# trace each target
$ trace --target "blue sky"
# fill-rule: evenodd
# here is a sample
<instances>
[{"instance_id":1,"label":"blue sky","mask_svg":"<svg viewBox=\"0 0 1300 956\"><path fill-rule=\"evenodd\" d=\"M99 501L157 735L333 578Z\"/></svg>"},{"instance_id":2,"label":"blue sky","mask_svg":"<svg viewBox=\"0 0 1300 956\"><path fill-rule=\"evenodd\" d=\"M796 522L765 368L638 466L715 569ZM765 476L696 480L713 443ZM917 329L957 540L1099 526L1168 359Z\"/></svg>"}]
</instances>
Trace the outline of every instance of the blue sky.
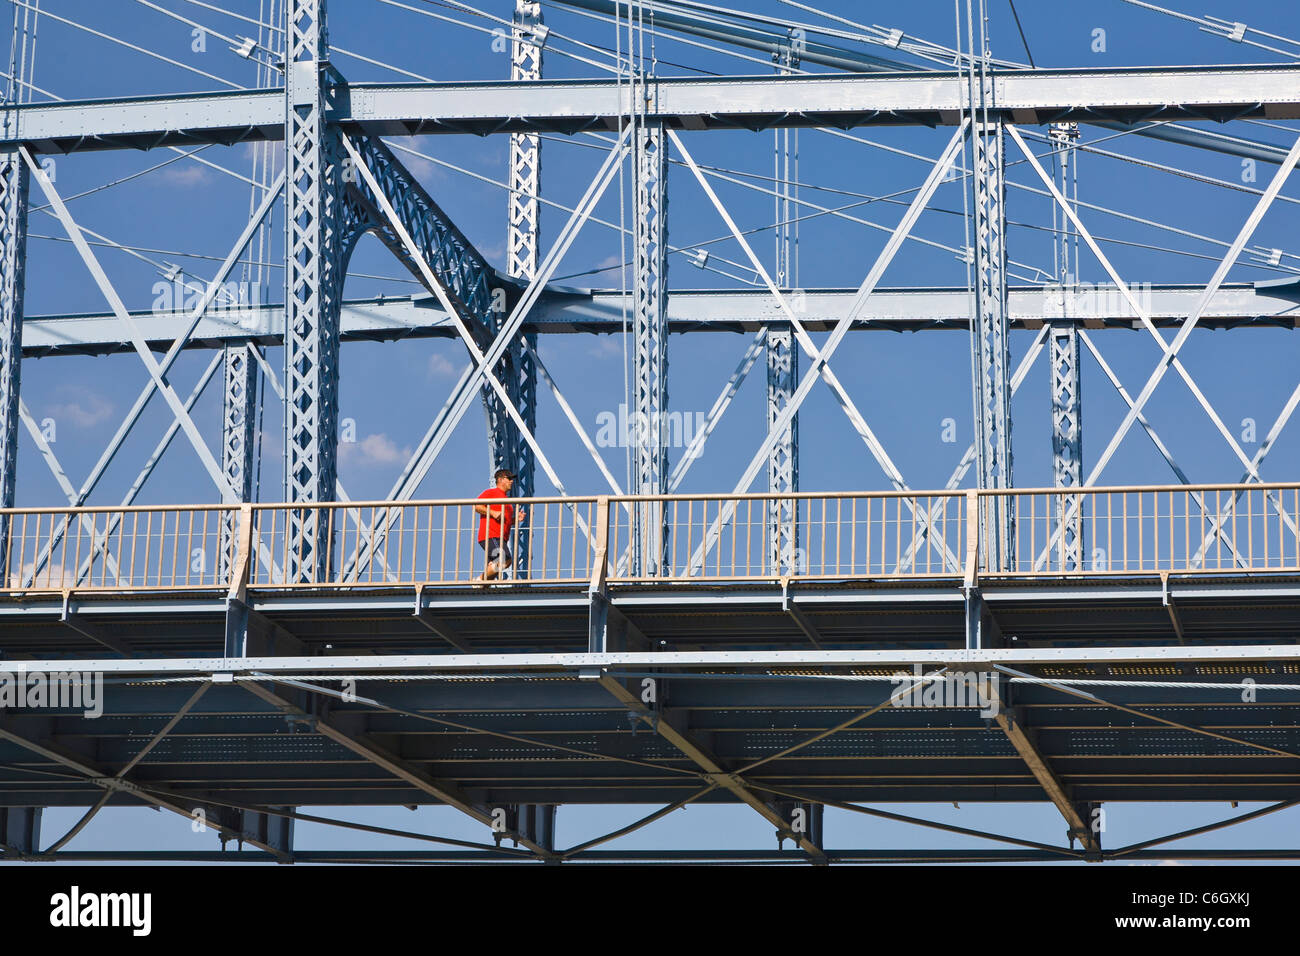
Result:
<instances>
[{"instance_id":1,"label":"blue sky","mask_svg":"<svg viewBox=\"0 0 1300 956\"><path fill-rule=\"evenodd\" d=\"M962 332L932 331L909 335L870 331L850 335L831 362L912 488L942 487L971 437L968 337ZM462 346L448 340L346 345L340 386L341 416L355 420L358 442L340 447L340 477L352 498L382 498L467 360ZM148 256L207 278L224 255L248 218L248 186L218 171L185 160L69 203L78 222ZM1035 63L1041 68L1275 62L1278 56L1207 35L1191 25L1113 0L1074 5L1024 0L1016 4ZM510 65L490 35L373 0L339 0L330 6L332 43L432 80L503 79ZM78 485L147 378L136 355L25 361L22 392L35 417L57 422L55 452ZM1198 384L1238 437L1251 418L1261 440L1295 386L1297 347L1292 332L1262 329L1195 333L1182 355ZM1087 153L1079 164L1079 198L1223 242L1231 241L1255 202L1250 194ZM225 88L220 83L45 17L40 28L34 84L64 99ZM44 0L42 8L241 86L254 83L253 69L211 34L198 52L189 27L131 1ZM805 197L827 207L919 186L927 164L815 131L799 133L799 172ZM888 482L824 387L811 394L800 419L802 490L877 489ZM1089 210L1082 218L1099 237L1178 249L1182 254L1104 242L1120 274L1132 282L1205 283L1223 247ZM545 338L542 355L589 432L624 400L624 340L583 335ZM1183 384L1170 374L1148 404L1147 414L1194 482L1236 481L1242 468ZM31 214L26 313L36 315L106 310L101 297L51 216ZM883 246L888 232L822 216L800 224L799 286L856 287ZM494 265L504 265L505 190L432 162L403 156L433 196ZM682 490L730 491L765 430L762 370L748 380ZM670 408L692 414L707 410L746 346L746 336L718 333L674 337L670 343ZM770 826L742 809L691 808L637 834L624 845L769 845ZM1016 484L1035 487L1052 483L1047 368L1040 360L1012 404ZM71 846L85 849L133 844L210 848L212 836L191 834L185 821L134 810L106 810ZM472 411L419 490L424 498L475 495L486 483L487 458L481 412ZM824 0L828 12L951 46L955 38L951 0L892 5ZM1262 165L1248 184L1239 159L1120 135L1105 146L1134 158L1262 189L1273 171ZM687 133L685 142L698 161L758 177L772 176L773 133ZM547 139L543 147L544 196L571 207L604 157L590 139ZM65 198L137 173L175 153L90 153L56 159L56 186ZM603 491L604 483L551 398L542 398L538 434L571 494ZM689 248L727 233L724 225L686 169L670 173L669 240ZM1033 807L924 807L935 818L1055 841L1064 825L1047 804ZM1048 201L1013 188L1008 199L1010 257L1038 268L1052 269ZM589 223L558 269L566 284L618 287L618 233ZM413 138L407 146L499 182L507 177L507 139L446 136ZM189 446L178 439L146 487L140 502L214 501L215 493ZM883 287L964 285L967 269L953 253L910 241L884 276ZM1227 815L1227 806L1125 807L1110 814L1110 845ZM352 260L346 297L420 292L377 240L365 239ZM1090 357L1084 357L1085 469L1123 417L1124 406ZM828 845L959 846L950 838L829 812ZM117 503L170 418L161 402L144 417L90 502ZM1213 13L1281 34L1300 34L1295 7L1285 0L1241 0L1233 5L1166 0L1189 14ZM1160 355L1146 332L1110 331L1094 338L1118 376L1136 393ZM95 249L128 308L148 308L156 297L157 266L113 249ZM653 46L664 75L686 74L675 62L722 74L767 72L762 65L661 38ZM1163 461L1135 429L1100 483L1164 483L1173 479ZM914 234L951 247L963 246L962 194L956 183L942 186ZM476 839L484 833L447 810L329 812ZM576 842L643 814L643 808L561 810L561 844ZM282 499L280 415L272 399L262 424L261 500ZM51 505L63 499L29 441L20 450L18 504ZM743 229L771 223L772 197L723 182L714 187ZM1294 820L1295 809L1204 840L1208 846L1272 845ZM870 129L854 136L936 157L952 130ZM555 35L611 48L612 29L547 5L545 15ZM1025 51L1005 0L989 0L993 54L1022 61ZM1266 216L1251 244L1295 252L1292 205L1281 201ZM1285 431L1261 472L1274 481L1294 478L1300 454L1295 424ZM730 288L738 284L678 257L669 264L670 288ZM250 32L250 25L180 0L159 4L227 34ZM300 846L379 845L379 838L300 826ZM220 430L220 385L209 389L194 415L216 449ZM202 157L247 176L253 147L209 147ZM349 79L395 81L401 75L341 54L334 61ZM197 351L183 356L171 378L184 395L211 357ZM1289 147L1296 131L1237 122L1230 132ZM600 70L552 52L545 65L549 77L602 75ZM904 207L879 201L852 212L887 228L898 222ZM755 0L746 10L791 19L813 18L775 0ZM1258 281L1285 276L1242 259L1229 281ZM404 0L410 7L494 27L494 23L421 0ZM547 208L542 221L543 247L559 232L567 213ZM595 215L616 224L621 214L615 187ZM256 17L259 1L219 0L218 6ZM604 449L609 468L621 479L626 467L623 449ZM744 260L734 241L709 245L717 258ZM770 230L750 240L768 264L774 251ZM1085 252L1079 276L1095 283L1104 272ZM271 269L269 300L282 301L282 272ZM74 812L53 810L45 816L52 835ZM1023 163L1009 172L1011 182L1038 186ZM479 7L508 18L508 0L480 0ZM957 444L942 441L943 421L957 421ZM1030 342L1019 332L1011 340L1014 363ZM1294 176L1282 196L1300 200ZM1085 144L1111 134L1089 128ZM276 210L274 260L283 220ZM538 493L553 490L539 472Z\"/></svg>"}]
</instances>

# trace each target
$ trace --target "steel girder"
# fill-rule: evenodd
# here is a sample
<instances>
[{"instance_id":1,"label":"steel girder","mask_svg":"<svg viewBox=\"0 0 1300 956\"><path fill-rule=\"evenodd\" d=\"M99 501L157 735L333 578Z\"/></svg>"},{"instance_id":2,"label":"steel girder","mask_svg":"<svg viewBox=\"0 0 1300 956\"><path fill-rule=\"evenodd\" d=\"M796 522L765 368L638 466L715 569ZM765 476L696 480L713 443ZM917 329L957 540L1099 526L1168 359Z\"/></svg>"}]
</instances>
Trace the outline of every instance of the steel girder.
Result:
<instances>
[{"instance_id":1,"label":"steel girder","mask_svg":"<svg viewBox=\"0 0 1300 956\"><path fill-rule=\"evenodd\" d=\"M29 185L29 170L19 152L13 151L0 156L0 508L12 508L15 503L17 452L20 416L21 345ZM0 578L7 579L9 517L0 514Z\"/></svg>"},{"instance_id":2,"label":"steel girder","mask_svg":"<svg viewBox=\"0 0 1300 956\"><path fill-rule=\"evenodd\" d=\"M534 133L515 133L510 136L510 173L508 203L507 270L511 278L531 280L537 273L540 227L540 137ZM512 29L512 82L538 81L542 74L542 39L539 34L543 26L540 4L534 0L517 0ZM507 387L517 390L514 396L516 407L532 433L536 434L537 372L533 357L537 344L537 332L522 333L512 355L516 375L508 381ZM532 449L516 430L512 464L518 475L516 489L519 497L531 497L535 492L535 464ZM519 527L518 552L515 575L527 576L530 549L528 524ZM496 331L506 317L503 310L494 315Z\"/></svg>"},{"instance_id":3,"label":"steel girder","mask_svg":"<svg viewBox=\"0 0 1300 956\"><path fill-rule=\"evenodd\" d=\"M566 709L588 710L601 695L585 689L584 672L606 669L622 673L677 668L715 669L874 668L891 673L919 664L925 667L951 665L969 669L1048 667L1096 668L1096 677L1106 677L1106 669L1122 665L1127 673L1145 674L1149 668L1194 664L1207 665L1200 673L1218 680L1225 665L1258 662L1261 673L1288 677L1300 660L1300 644L1293 643L1245 644L1001 648L909 647L853 649L665 650L590 652L479 652L468 654L358 653L321 656L171 657L82 657L34 658L25 662L27 672L71 671L101 673L108 677L186 676L260 674L288 677L304 674L366 675L366 679L384 679L412 672L429 672L469 678L537 672L537 702L560 703ZM455 682L439 691L441 698L473 711L479 688ZM826 704L832 694L848 707L862 688L836 681L839 690L831 692L829 684L816 691L815 703ZM1076 592L1090 603L1099 589L1087 584ZM577 679L577 683L554 685L550 680L561 672ZM1234 685L1224 702L1240 704L1240 687ZM743 695L747 683L719 677ZM1170 699L1149 688L1145 696L1170 704ZM1277 588L1260 592L1259 601L1271 601ZM742 695L726 700L728 707L744 703ZM1151 589L1153 603L1159 600L1159 587ZM630 607L632 602L620 600L613 606ZM677 598L672 595L658 599L664 603ZM511 709L522 698L512 698ZM803 597L805 609L812 603Z\"/></svg>"},{"instance_id":4,"label":"steel girder","mask_svg":"<svg viewBox=\"0 0 1300 956\"><path fill-rule=\"evenodd\" d=\"M492 301L498 287L498 275L407 169L378 138L371 136L352 136L351 141L389 203L480 347L484 349L491 340ZM348 176L348 194L360 209L353 238L367 231L373 232L421 283L425 282L422 272L397 235L387 224L368 186L359 175Z\"/></svg>"},{"instance_id":5,"label":"steel girder","mask_svg":"<svg viewBox=\"0 0 1300 956\"><path fill-rule=\"evenodd\" d=\"M633 466L634 494L657 495L667 491L668 463L664 417L668 406L667 373L668 358L667 305L667 146L663 126L651 123L639 126L634 135L635 212L634 217L634 353L632 370L634 417ZM632 560L637 574L657 575L666 543L662 504L644 501L634 509Z\"/></svg>"},{"instance_id":6,"label":"steel girder","mask_svg":"<svg viewBox=\"0 0 1300 956\"><path fill-rule=\"evenodd\" d=\"M966 330L970 327L969 291L965 288L877 289L852 324L852 330L915 331ZM785 317L767 290L674 290L666 308L669 332L712 331L754 334ZM347 300L341 307L340 338L346 341L381 341L415 336L460 337L454 324L431 296ZM619 290L550 289L541 296L523 325L529 334L623 333L623 295ZM34 357L68 354L98 355L124 351L119 319L111 313L26 316L22 326L23 355ZM1300 314L1295 295L1300 284L1224 284L1209 302L1197 328L1293 328ZM1075 326L1133 330L1133 315L1117 295L1104 295L1086 318L1066 315L1060 297L1040 287L1015 287L1008 289L1008 327L1013 330L1041 328L1044 323L1072 322ZM209 309L186 346L196 349L222 347L226 342L278 344L283 334L283 306L275 304L228 310ZM1177 328L1192 310L1203 286L1155 286L1143 289L1153 324L1158 328ZM805 289L799 319L808 332L828 331L851 307L857 290ZM189 312L132 312L132 316L152 348L167 348L185 328Z\"/></svg>"},{"instance_id":7,"label":"steel girder","mask_svg":"<svg viewBox=\"0 0 1300 956\"><path fill-rule=\"evenodd\" d=\"M1101 852L1100 832L1092 828L1091 815L1085 816L1051 763L1044 755L1034 730L1025 724L1022 711L1011 702L1008 690L999 689L997 681L989 683L993 695L1001 703L993 719L1066 822L1071 846L1076 839L1094 860Z\"/></svg>"},{"instance_id":8,"label":"steel girder","mask_svg":"<svg viewBox=\"0 0 1300 956\"><path fill-rule=\"evenodd\" d=\"M1012 487L1011 433L1006 268L1006 238L1003 131L1001 122L978 122L971 132L974 177L974 312L971 333L977 480L982 490ZM1008 499L995 499L986 503L982 518L990 567L1010 567L1014 557L1014 520Z\"/></svg>"},{"instance_id":9,"label":"steel girder","mask_svg":"<svg viewBox=\"0 0 1300 956\"><path fill-rule=\"evenodd\" d=\"M862 73L893 72L929 73L934 69L891 57L876 56L853 48L810 38L778 21L762 17L734 16L729 22L709 13L691 11L689 5L650 3L641 6L652 17L655 27L767 53L778 63L797 57L832 70ZM1286 152L1270 144L1245 140L1186 126L1161 123L1136 129L1138 135L1171 142L1197 146L1263 162L1280 163ZM556 0L559 4L597 11L616 19L620 15L618 0ZM1034 66L999 60L991 61L1000 68L1012 70L1034 70ZM1123 123L1093 121L1091 125L1101 128L1126 129Z\"/></svg>"},{"instance_id":10,"label":"steel girder","mask_svg":"<svg viewBox=\"0 0 1300 956\"><path fill-rule=\"evenodd\" d=\"M488 826L493 826L491 808L474 802L463 794L455 782L438 779L375 741L368 734L355 732L337 722L327 711L320 713L317 704L308 700L306 708L291 696L252 681L240 682L250 693L291 717L310 720L316 732L430 796ZM522 844L542 858L550 857L550 849L516 829L504 834Z\"/></svg>"},{"instance_id":11,"label":"steel girder","mask_svg":"<svg viewBox=\"0 0 1300 956\"><path fill-rule=\"evenodd\" d=\"M1063 121L1136 123L1247 118L1300 119L1300 65L1254 65L1225 67L1147 67L1095 70L1077 69L991 72L1000 112L1025 126ZM958 125L966 105L961 72L941 71L932 73L683 78L658 79L659 99L646 107L649 119L678 129ZM629 88L614 79L531 83L351 84L330 117L347 128L385 135L418 135L441 133L575 132L589 129L616 130L629 109ZM234 91L81 102L46 103L14 107L19 134L7 133L0 149L25 141L35 153L48 153L271 140L286 136L282 91ZM1276 149L1257 149L1260 161L1279 162ZM1229 152L1233 137L1219 137Z\"/></svg>"},{"instance_id":12,"label":"steel girder","mask_svg":"<svg viewBox=\"0 0 1300 956\"><path fill-rule=\"evenodd\" d=\"M806 834L792 832L788 822L774 805L755 792L750 783L718 760L686 727L678 724L679 717L671 711L665 713L654 707L648 706L621 680L602 673L596 681L632 715L650 725L651 729L698 766L704 779L718 787L729 791L737 800L753 809L777 828L778 838L791 839L816 862L825 863L825 857L819 845Z\"/></svg>"},{"instance_id":13,"label":"steel girder","mask_svg":"<svg viewBox=\"0 0 1300 956\"><path fill-rule=\"evenodd\" d=\"M1002 864L1059 862L1069 857L1056 850L1014 849L827 849L825 855L827 863L862 864L962 864L985 863ZM754 865L765 864L806 864L809 858L795 850L775 848L768 850L585 850L565 858L576 862L648 864L652 863ZM294 861L305 863L361 864L396 863L499 864L502 852L487 850L350 850L294 851ZM235 854L219 851L64 851L44 859L73 863L98 863L114 861L171 864L185 863L276 862L275 854L250 850ZM1155 865L1172 861L1203 862L1300 861L1300 850L1289 849L1175 850L1152 849L1103 855L1104 859L1118 859Z\"/></svg>"},{"instance_id":14,"label":"steel girder","mask_svg":"<svg viewBox=\"0 0 1300 956\"><path fill-rule=\"evenodd\" d=\"M193 810L198 807L210 810L202 801L185 797L165 787L151 785L146 789L135 785L129 773L139 758L133 758L128 765L115 774L110 774L98 760L91 760L80 753L65 749L56 741L44 739L32 739L15 731L15 727L26 727L24 723L13 718L0 719L0 741L16 745L83 776L77 783L96 786L106 792L103 806L117 797L128 799L132 805L138 800L162 810L168 810L187 819L193 819ZM262 842L254 835L247 835L246 841L273 854L277 853L277 848ZM171 729L188 708L181 710L153 740L154 744Z\"/></svg>"}]
</instances>

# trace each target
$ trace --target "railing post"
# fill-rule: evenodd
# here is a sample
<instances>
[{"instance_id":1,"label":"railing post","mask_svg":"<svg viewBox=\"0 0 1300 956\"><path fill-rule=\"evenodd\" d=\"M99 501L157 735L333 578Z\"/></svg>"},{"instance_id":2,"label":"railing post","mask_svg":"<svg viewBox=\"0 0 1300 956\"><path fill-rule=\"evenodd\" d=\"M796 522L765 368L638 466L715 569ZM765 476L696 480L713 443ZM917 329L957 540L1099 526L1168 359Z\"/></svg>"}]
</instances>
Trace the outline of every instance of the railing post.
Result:
<instances>
[{"instance_id":1,"label":"railing post","mask_svg":"<svg viewBox=\"0 0 1300 956\"><path fill-rule=\"evenodd\" d=\"M589 601L589 621L588 652L600 653L605 651L607 640L608 597L606 592L609 557L609 530L611 501L609 496L598 496L596 504L597 510L593 559L588 593Z\"/></svg>"},{"instance_id":2,"label":"railing post","mask_svg":"<svg viewBox=\"0 0 1300 956\"><path fill-rule=\"evenodd\" d=\"M249 612L247 602L247 591L251 567L253 520L253 509L251 504L246 502L239 506L234 560L229 569L224 656L228 658L246 656Z\"/></svg>"},{"instance_id":3,"label":"railing post","mask_svg":"<svg viewBox=\"0 0 1300 956\"><path fill-rule=\"evenodd\" d=\"M609 532L611 500L609 496L598 496L596 503L597 510L594 548L595 552L592 565L592 575L589 592L604 592L608 573L609 543Z\"/></svg>"},{"instance_id":4,"label":"railing post","mask_svg":"<svg viewBox=\"0 0 1300 956\"><path fill-rule=\"evenodd\" d=\"M980 527L980 503L978 490L972 488L966 492L965 501L966 534L967 538L964 575L964 587L970 588L975 586L978 574Z\"/></svg>"},{"instance_id":5,"label":"railing post","mask_svg":"<svg viewBox=\"0 0 1300 956\"><path fill-rule=\"evenodd\" d=\"M965 493L967 540L963 588L965 625L965 645L967 650L978 650L985 646L985 607L982 595L977 585L981 553L980 544L981 531L985 527L981 521L981 496L978 489L970 489ZM995 546L990 553L997 554L999 549Z\"/></svg>"}]
</instances>

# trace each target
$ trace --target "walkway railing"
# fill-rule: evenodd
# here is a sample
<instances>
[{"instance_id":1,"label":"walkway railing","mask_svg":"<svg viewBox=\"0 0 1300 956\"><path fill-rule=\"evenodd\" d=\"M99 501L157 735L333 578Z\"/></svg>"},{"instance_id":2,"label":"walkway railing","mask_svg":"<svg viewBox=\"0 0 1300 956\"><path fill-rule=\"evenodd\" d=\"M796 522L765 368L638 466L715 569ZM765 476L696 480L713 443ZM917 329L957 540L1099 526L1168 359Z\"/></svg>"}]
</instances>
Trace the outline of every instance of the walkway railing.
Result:
<instances>
[{"instance_id":1,"label":"walkway railing","mask_svg":"<svg viewBox=\"0 0 1300 956\"><path fill-rule=\"evenodd\" d=\"M514 585L657 582L732 582L792 579L828 581L1122 576L1174 574L1300 574L1300 484L1237 485L931 492L857 492L832 494L538 498L508 501L518 518L498 541L479 542L478 499L401 502L13 509L0 511L1 593L169 591L470 585L483 575L491 550ZM320 541L295 538L295 529L316 527ZM298 520L313 510L319 521Z\"/></svg>"}]
</instances>

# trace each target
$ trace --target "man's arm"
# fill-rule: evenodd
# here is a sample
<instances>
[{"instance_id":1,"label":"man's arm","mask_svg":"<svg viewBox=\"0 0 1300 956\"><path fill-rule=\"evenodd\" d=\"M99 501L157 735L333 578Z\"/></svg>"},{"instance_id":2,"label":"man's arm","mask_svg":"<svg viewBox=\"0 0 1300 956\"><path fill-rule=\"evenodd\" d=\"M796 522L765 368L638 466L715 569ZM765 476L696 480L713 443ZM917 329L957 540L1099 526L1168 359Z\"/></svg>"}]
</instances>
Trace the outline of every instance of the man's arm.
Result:
<instances>
[{"instance_id":1,"label":"man's arm","mask_svg":"<svg viewBox=\"0 0 1300 956\"><path fill-rule=\"evenodd\" d=\"M504 512L504 506L497 506L495 507L483 504L476 504L472 507L475 513L488 518L493 521L501 522Z\"/></svg>"}]
</instances>

